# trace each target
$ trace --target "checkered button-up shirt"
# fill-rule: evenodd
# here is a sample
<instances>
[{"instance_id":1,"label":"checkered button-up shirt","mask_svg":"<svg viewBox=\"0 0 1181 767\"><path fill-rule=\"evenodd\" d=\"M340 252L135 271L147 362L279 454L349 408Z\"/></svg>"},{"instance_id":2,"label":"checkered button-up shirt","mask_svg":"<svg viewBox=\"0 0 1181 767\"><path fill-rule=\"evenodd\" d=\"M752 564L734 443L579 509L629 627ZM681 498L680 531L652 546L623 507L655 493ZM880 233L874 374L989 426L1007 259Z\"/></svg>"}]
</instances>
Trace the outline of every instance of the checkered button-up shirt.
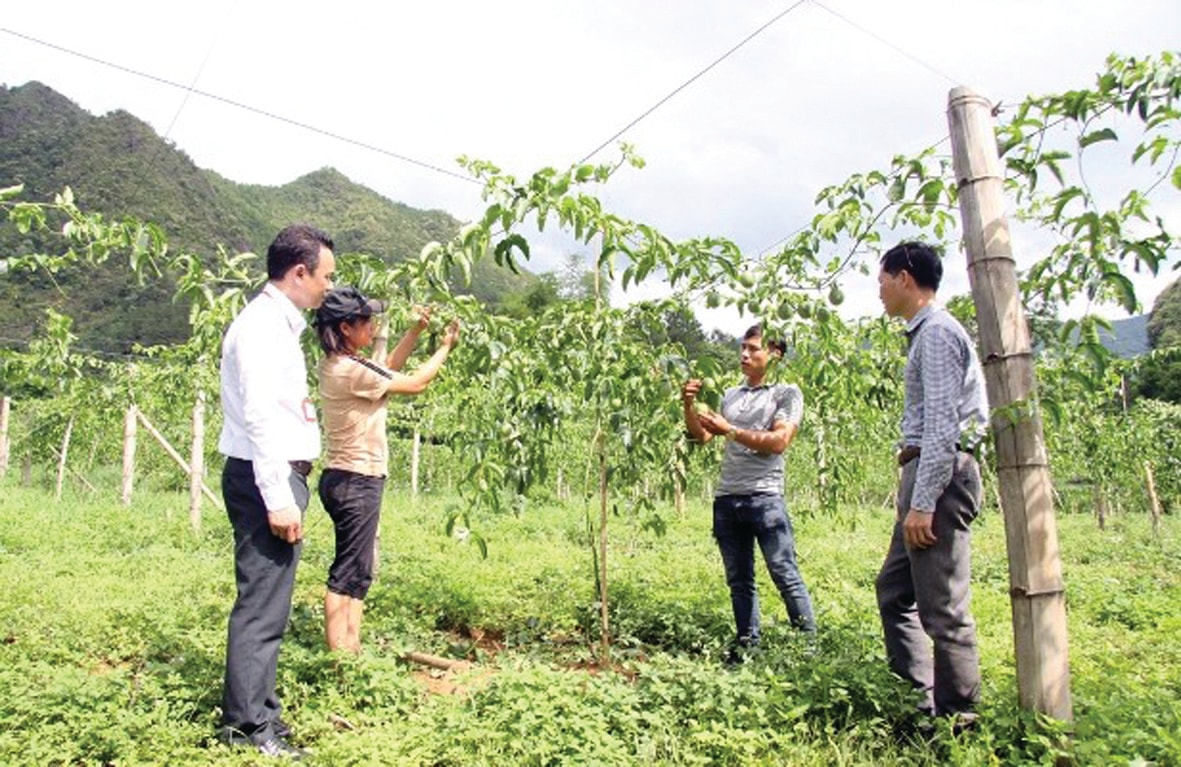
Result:
<instances>
[{"instance_id":1,"label":"checkered button-up shirt","mask_svg":"<svg viewBox=\"0 0 1181 767\"><path fill-rule=\"evenodd\" d=\"M963 326L941 306L933 304L924 307L908 323L906 332L909 342L908 357L905 369L905 403L901 426L903 447L916 446L921 448L911 507L920 511L933 512L937 501L951 479L957 446L973 447L983 439L989 416L983 373L973 344Z\"/></svg>"}]
</instances>

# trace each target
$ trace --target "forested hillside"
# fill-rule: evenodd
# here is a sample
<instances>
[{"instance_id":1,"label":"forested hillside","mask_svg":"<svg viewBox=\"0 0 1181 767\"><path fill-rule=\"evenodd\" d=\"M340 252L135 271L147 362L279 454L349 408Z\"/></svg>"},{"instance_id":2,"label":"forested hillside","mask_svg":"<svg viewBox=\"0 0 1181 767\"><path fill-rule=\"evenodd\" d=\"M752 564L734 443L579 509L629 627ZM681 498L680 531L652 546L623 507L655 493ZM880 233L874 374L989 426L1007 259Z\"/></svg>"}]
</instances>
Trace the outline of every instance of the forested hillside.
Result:
<instances>
[{"instance_id":1,"label":"forested hillside","mask_svg":"<svg viewBox=\"0 0 1181 767\"><path fill-rule=\"evenodd\" d=\"M263 251L277 230L291 221L309 221L331 232L339 253L367 252L392 262L418 253L427 241L448 239L460 223L444 211L420 211L387 199L327 167L279 187L238 184L197 165L181 150L159 137L147 124L123 110L95 117L43 84L32 82L18 87L0 87L0 188L24 184L24 199L45 201L69 185L83 210L100 212L110 219L132 217L162 226L172 249L206 255L223 246L228 252ZM52 306L74 318L76 331L85 347L108 351L126 351L134 344L176 343L187 336L185 308L172 304L173 285L166 279L140 286L123 263L113 259L98 270L44 274L5 273L0 281L0 338L27 339L43 319L45 307ZM485 265L473 276L474 290L482 300L495 304L533 282L529 274L518 277ZM62 246L19 234L8 222L0 222L0 256L59 250Z\"/></svg>"}]
</instances>

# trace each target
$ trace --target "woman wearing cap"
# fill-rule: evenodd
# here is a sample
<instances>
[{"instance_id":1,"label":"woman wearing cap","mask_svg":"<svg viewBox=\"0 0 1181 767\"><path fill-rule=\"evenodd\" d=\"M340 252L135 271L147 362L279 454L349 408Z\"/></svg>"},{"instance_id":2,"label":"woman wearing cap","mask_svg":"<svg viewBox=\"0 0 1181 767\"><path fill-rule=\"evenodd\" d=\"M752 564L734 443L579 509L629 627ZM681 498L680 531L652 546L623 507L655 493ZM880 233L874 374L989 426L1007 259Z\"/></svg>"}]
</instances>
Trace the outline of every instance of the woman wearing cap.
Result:
<instances>
[{"instance_id":1,"label":"woman wearing cap","mask_svg":"<svg viewBox=\"0 0 1181 767\"><path fill-rule=\"evenodd\" d=\"M429 310L416 307L417 320L381 365L359 355L372 342L375 331L375 315L385 310L383 303L366 298L356 288L344 287L330 291L314 317L319 340L326 354L318 369L327 454L318 493L335 527L335 558L329 570L325 600L325 631L328 648L359 652L363 601L373 580L374 550L388 461L386 426L387 399L390 394L414 395L423 391L438 372L459 337L458 319L448 326L438 350L412 374L399 373L429 321Z\"/></svg>"}]
</instances>

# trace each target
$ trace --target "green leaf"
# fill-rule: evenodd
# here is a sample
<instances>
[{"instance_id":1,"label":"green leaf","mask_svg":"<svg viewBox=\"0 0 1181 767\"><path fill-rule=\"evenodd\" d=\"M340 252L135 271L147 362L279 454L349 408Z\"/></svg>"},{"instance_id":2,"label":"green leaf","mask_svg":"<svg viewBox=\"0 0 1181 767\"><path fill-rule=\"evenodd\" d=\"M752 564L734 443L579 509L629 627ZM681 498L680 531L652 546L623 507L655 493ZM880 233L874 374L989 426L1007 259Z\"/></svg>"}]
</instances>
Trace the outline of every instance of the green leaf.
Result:
<instances>
[{"instance_id":1,"label":"green leaf","mask_svg":"<svg viewBox=\"0 0 1181 767\"><path fill-rule=\"evenodd\" d=\"M1134 286L1129 278L1118 272L1112 271L1104 274L1103 279L1113 288L1120 303L1123 308L1130 313L1134 312L1137 304Z\"/></svg>"},{"instance_id":2,"label":"green leaf","mask_svg":"<svg viewBox=\"0 0 1181 767\"><path fill-rule=\"evenodd\" d=\"M1110 128L1105 128L1082 136L1079 140L1080 148L1084 148L1098 142L1112 140L1118 140L1117 134Z\"/></svg>"},{"instance_id":3,"label":"green leaf","mask_svg":"<svg viewBox=\"0 0 1181 767\"><path fill-rule=\"evenodd\" d=\"M1171 182L1177 189L1181 189L1181 164L1180 166L1175 167L1171 176Z\"/></svg>"}]
</instances>

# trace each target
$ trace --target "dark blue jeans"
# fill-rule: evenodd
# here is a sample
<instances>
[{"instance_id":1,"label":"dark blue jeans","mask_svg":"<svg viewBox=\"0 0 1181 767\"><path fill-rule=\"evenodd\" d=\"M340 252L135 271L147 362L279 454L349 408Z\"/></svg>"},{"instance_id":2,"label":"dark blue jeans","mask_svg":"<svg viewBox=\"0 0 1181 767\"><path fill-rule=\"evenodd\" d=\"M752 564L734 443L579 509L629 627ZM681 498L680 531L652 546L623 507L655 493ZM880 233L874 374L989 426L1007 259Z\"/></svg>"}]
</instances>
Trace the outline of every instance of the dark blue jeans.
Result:
<instances>
[{"instance_id":1,"label":"dark blue jeans","mask_svg":"<svg viewBox=\"0 0 1181 767\"><path fill-rule=\"evenodd\" d=\"M718 543L730 592L739 643L756 644L760 635L759 609L754 564L754 545L757 540L773 582L781 594L793 626L806 631L815 631L815 620L810 597L797 565L792 527L783 497L779 495L763 494L759 495L732 495L715 497L713 509L713 534Z\"/></svg>"}]
</instances>

